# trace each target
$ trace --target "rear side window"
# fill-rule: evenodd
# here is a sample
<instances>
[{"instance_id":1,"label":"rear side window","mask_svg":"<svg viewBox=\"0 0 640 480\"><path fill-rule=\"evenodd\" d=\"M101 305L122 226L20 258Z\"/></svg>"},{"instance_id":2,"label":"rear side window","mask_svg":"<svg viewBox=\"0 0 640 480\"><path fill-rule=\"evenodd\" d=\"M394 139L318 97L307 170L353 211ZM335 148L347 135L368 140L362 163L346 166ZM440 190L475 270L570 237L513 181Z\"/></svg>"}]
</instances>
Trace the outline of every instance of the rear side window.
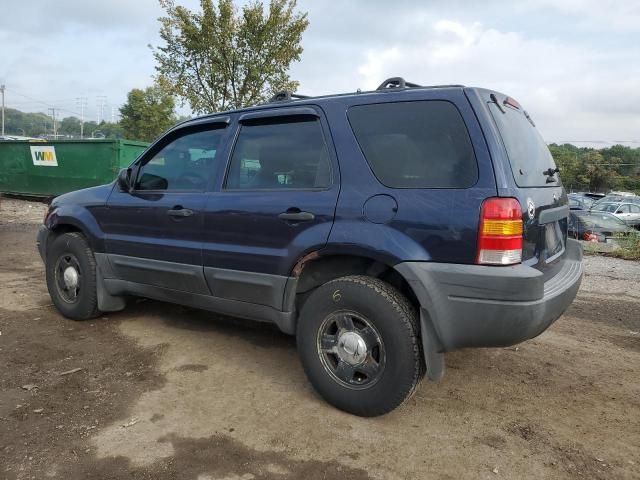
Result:
<instances>
[{"instance_id":1,"label":"rear side window","mask_svg":"<svg viewBox=\"0 0 640 480\"><path fill-rule=\"evenodd\" d=\"M461 114L453 104L448 101L422 101L375 104L351 107L348 112L348 118L356 138L371 169L381 183L392 188L466 188L476 184L478 177L478 167L469 136Z\"/></svg>"},{"instance_id":2,"label":"rear side window","mask_svg":"<svg viewBox=\"0 0 640 480\"><path fill-rule=\"evenodd\" d=\"M535 187L558 186L558 175L550 177L544 174L549 168L555 169L556 165L546 144L536 129L523 112L507 105L501 108L504 112L492 101L489 107L504 143L515 180L519 187ZM547 182L548 178L552 180Z\"/></svg>"},{"instance_id":3,"label":"rear side window","mask_svg":"<svg viewBox=\"0 0 640 480\"><path fill-rule=\"evenodd\" d=\"M276 189L323 189L329 187L331 180L329 158L320 123L318 119L301 118L296 120L273 123L251 124L242 126L235 146L226 182L226 189L245 189L249 190Z\"/></svg>"}]
</instances>

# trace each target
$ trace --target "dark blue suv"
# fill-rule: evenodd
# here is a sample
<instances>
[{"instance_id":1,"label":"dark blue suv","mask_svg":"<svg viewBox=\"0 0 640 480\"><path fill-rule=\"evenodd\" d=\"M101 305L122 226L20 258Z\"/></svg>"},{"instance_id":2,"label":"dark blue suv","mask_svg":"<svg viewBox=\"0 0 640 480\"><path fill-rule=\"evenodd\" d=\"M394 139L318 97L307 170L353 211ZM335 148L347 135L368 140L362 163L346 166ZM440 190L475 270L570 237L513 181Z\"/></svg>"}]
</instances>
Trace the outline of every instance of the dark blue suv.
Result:
<instances>
[{"instance_id":1,"label":"dark blue suv","mask_svg":"<svg viewBox=\"0 0 640 480\"><path fill-rule=\"evenodd\" d=\"M363 416L383 415L408 398L424 374L434 381L444 375L444 352L467 347L508 346L537 336L556 320L573 301L582 277L581 246L567 237L568 200L551 155L528 114L515 100L498 92L460 86L421 87L396 78L385 81L376 91L312 98L281 93L269 104L191 119L170 129L111 184L65 194L53 200L38 237L51 299L64 316L80 320L124 308L126 296L141 296L276 324L284 333L297 335L298 350L306 373L319 394L338 408Z\"/></svg>"}]
</instances>

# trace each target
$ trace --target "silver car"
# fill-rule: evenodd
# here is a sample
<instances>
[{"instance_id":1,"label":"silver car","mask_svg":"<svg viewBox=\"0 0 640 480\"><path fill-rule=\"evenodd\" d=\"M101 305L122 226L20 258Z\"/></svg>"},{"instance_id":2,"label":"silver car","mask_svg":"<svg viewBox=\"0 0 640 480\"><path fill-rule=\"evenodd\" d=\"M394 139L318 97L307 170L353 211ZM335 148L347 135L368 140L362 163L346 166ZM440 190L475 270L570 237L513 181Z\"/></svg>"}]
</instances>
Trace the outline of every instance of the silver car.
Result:
<instances>
[{"instance_id":1,"label":"silver car","mask_svg":"<svg viewBox=\"0 0 640 480\"><path fill-rule=\"evenodd\" d=\"M599 203L592 208L592 211L601 211L611 213L629 225L636 227L640 226L640 205L634 203L622 202L608 202L604 203Z\"/></svg>"}]
</instances>

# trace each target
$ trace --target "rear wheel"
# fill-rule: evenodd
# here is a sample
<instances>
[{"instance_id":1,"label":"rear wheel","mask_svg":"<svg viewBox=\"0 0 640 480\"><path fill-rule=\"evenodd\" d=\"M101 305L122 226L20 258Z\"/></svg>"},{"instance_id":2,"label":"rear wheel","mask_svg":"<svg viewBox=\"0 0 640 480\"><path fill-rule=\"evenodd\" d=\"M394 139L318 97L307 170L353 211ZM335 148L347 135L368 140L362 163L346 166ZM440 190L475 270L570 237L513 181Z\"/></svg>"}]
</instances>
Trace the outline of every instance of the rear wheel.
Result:
<instances>
[{"instance_id":1,"label":"rear wheel","mask_svg":"<svg viewBox=\"0 0 640 480\"><path fill-rule=\"evenodd\" d=\"M348 276L329 282L315 290L304 304L298 324L297 343L299 352L306 374L316 390L328 402L340 409L361 416L377 416L391 411L409 398L414 391L422 375L422 362L415 310L405 297L394 288L379 279L363 276Z\"/></svg>"},{"instance_id":2,"label":"rear wheel","mask_svg":"<svg viewBox=\"0 0 640 480\"><path fill-rule=\"evenodd\" d=\"M96 317L100 314L97 305L96 276L96 264L92 251L83 235L76 232L62 234L57 237L47 247L46 276L48 291L55 306L65 317L77 320L84 320Z\"/></svg>"}]
</instances>

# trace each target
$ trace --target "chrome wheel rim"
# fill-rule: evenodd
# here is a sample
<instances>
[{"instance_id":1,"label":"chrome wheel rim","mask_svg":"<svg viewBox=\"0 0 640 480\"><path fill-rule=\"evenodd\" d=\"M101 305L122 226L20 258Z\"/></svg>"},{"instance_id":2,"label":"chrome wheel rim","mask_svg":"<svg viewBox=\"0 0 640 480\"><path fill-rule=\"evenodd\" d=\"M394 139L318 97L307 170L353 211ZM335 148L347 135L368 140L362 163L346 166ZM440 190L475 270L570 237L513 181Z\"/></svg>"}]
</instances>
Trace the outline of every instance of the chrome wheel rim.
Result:
<instances>
[{"instance_id":1,"label":"chrome wheel rim","mask_svg":"<svg viewBox=\"0 0 640 480\"><path fill-rule=\"evenodd\" d=\"M82 277L79 263L77 259L73 254L65 253L59 257L56 262L54 271L55 275L55 282L60 298L67 303L76 303L79 297Z\"/></svg>"},{"instance_id":2,"label":"chrome wheel rim","mask_svg":"<svg viewBox=\"0 0 640 480\"><path fill-rule=\"evenodd\" d=\"M381 336L373 324L365 317L354 312L347 311L333 312L324 319L318 331L317 342L317 352L326 371L336 382L350 389L364 389L372 386L379 381L384 370L386 360L384 347Z\"/></svg>"}]
</instances>

